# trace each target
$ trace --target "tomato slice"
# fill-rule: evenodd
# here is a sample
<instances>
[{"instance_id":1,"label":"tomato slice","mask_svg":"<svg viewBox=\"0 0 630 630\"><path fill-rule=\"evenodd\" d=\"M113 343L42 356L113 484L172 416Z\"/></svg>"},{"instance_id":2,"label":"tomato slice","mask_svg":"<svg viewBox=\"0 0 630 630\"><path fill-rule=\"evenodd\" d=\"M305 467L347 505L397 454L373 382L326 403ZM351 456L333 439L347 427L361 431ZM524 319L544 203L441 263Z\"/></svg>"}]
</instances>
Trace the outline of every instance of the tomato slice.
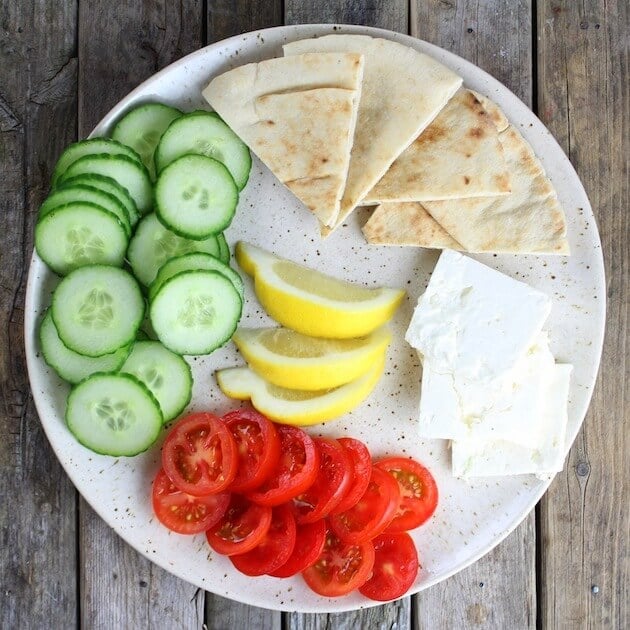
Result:
<instances>
[{"instance_id":1,"label":"tomato slice","mask_svg":"<svg viewBox=\"0 0 630 630\"><path fill-rule=\"evenodd\" d=\"M344 437L338 440L350 458L352 470L352 479L347 491L339 504L331 510L331 514L339 513L347 510L354 506L364 493L367 488L370 479L372 467L372 462L370 453L366 445L357 439Z\"/></svg>"},{"instance_id":2,"label":"tomato slice","mask_svg":"<svg viewBox=\"0 0 630 630\"><path fill-rule=\"evenodd\" d=\"M335 597L344 595L361 586L369 577L374 563L375 553L371 541L355 544L342 543L330 530L327 534L323 551L313 565L301 572L307 584L314 592L327 597Z\"/></svg>"},{"instance_id":3,"label":"tomato slice","mask_svg":"<svg viewBox=\"0 0 630 630\"><path fill-rule=\"evenodd\" d=\"M209 544L216 552L226 555L242 554L251 550L263 539L269 529L272 518L272 511L269 507L253 504L240 495L233 494L229 505L225 514L221 520L205 533Z\"/></svg>"},{"instance_id":4,"label":"tomato slice","mask_svg":"<svg viewBox=\"0 0 630 630\"><path fill-rule=\"evenodd\" d=\"M223 420L230 431L235 441L238 455L238 462L236 475L230 486L230 491L243 493L255 489L265 481L277 463L280 453L280 442L274 424L263 415L252 409L243 409L231 412L223 416Z\"/></svg>"},{"instance_id":5,"label":"tomato slice","mask_svg":"<svg viewBox=\"0 0 630 630\"><path fill-rule=\"evenodd\" d=\"M199 497L187 494L178 489L161 468L153 481L152 500L153 509L159 521L172 531L182 534L196 534L207 530L219 521L223 516L230 502L230 493L227 492Z\"/></svg>"},{"instance_id":6,"label":"tomato slice","mask_svg":"<svg viewBox=\"0 0 630 630\"><path fill-rule=\"evenodd\" d=\"M373 538L384 531L391 521L396 513L400 500L398 485L393 477L381 469L373 467L367 489L355 506L344 512L331 516L329 520L331 529L343 541L349 543L359 543Z\"/></svg>"},{"instance_id":7,"label":"tomato slice","mask_svg":"<svg viewBox=\"0 0 630 630\"><path fill-rule=\"evenodd\" d=\"M231 556L230 559L235 567L241 572L250 576L259 576L275 570L286 562L294 549L296 541L296 524L290 504L283 504L272 509L271 523L267 532L255 548L246 553Z\"/></svg>"},{"instance_id":8,"label":"tomato slice","mask_svg":"<svg viewBox=\"0 0 630 630\"><path fill-rule=\"evenodd\" d=\"M165 440L162 451L162 464L166 473L176 486L184 492L197 496L222 492L230 485L236 473L237 459L236 445L230 432L220 418L210 413L194 413L181 419L172 429Z\"/></svg>"},{"instance_id":9,"label":"tomato slice","mask_svg":"<svg viewBox=\"0 0 630 630\"><path fill-rule=\"evenodd\" d=\"M319 470L314 482L306 491L293 499L297 524L303 524L312 523L327 516L331 511L341 500L347 491L352 479L351 464L349 458L341 445L336 440L324 438L314 438L315 443L320 455L319 462Z\"/></svg>"},{"instance_id":10,"label":"tomato slice","mask_svg":"<svg viewBox=\"0 0 630 630\"><path fill-rule=\"evenodd\" d=\"M284 564L275 570L268 572L272 577L284 578L292 576L302 571L312 565L320 555L323 550L326 538L326 524L325 520L321 519L316 522L297 526L295 546L292 553Z\"/></svg>"},{"instance_id":11,"label":"tomato slice","mask_svg":"<svg viewBox=\"0 0 630 630\"><path fill-rule=\"evenodd\" d=\"M302 430L297 427L281 425L276 427L280 442L280 457L275 467L266 481L257 489L247 495L252 501L261 505L276 506L288 501L305 491L314 482L319 466L319 452L312 438Z\"/></svg>"},{"instance_id":12,"label":"tomato slice","mask_svg":"<svg viewBox=\"0 0 630 630\"><path fill-rule=\"evenodd\" d=\"M435 481L428 469L414 460L401 457L390 457L376 462L375 466L389 473L397 481L401 497L401 503L395 516L387 530L393 532L407 531L415 528L427 521L435 511L438 501L438 489Z\"/></svg>"},{"instance_id":13,"label":"tomato slice","mask_svg":"<svg viewBox=\"0 0 630 630\"><path fill-rule=\"evenodd\" d=\"M375 549L375 558L372 575L359 589L364 596L377 601L388 601L402 597L409 589L416 579L419 566L417 550L411 537L406 532L393 533L385 532L372 541Z\"/></svg>"}]
</instances>

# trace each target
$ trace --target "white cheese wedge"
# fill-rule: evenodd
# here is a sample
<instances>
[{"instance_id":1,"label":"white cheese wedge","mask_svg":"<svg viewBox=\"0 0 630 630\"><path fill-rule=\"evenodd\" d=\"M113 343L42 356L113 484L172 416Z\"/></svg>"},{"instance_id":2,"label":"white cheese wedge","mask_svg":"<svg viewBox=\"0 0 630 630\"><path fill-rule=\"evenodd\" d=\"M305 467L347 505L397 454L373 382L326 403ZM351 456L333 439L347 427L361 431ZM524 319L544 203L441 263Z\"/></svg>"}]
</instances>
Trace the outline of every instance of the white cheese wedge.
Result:
<instances>
[{"instance_id":1,"label":"white cheese wedge","mask_svg":"<svg viewBox=\"0 0 630 630\"><path fill-rule=\"evenodd\" d=\"M495 441L457 440L452 442L452 470L456 477L475 477L530 474L542 476L561 471L563 467L567 449L566 438L568 390L572 366L567 364L558 364L554 367L544 400L543 421L544 430L541 435L540 442L534 447L524 447L505 441Z\"/></svg>"},{"instance_id":2,"label":"white cheese wedge","mask_svg":"<svg viewBox=\"0 0 630 630\"><path fill-rule=\"evenodd\" d=\"M457 252L445 249L439 259L426 291L419 300L406 334L406 340L426 358L435 371L444 374L452 373L471 380L490 382L511 369L533 344L551 310L551 301L545 294Z\"/></svg>"},{"instance_id":3,"label":"white cheese wedge","mask_svg":"<svg viewBox=\"0 0 630 630\"><path fill-rule=\"evenodd\" d=\"M424 361L419 416L420 437L458 440L489 441L503 440L525 446L534 447L539 444L544 430L543 421L543 410L549 382L554 369L554 359L548 347L547 333L540 333L535 343L515 365L503 375L489 382L472 381L457 374L437 372L429 359Z\"/></svg>"}]
</instances>

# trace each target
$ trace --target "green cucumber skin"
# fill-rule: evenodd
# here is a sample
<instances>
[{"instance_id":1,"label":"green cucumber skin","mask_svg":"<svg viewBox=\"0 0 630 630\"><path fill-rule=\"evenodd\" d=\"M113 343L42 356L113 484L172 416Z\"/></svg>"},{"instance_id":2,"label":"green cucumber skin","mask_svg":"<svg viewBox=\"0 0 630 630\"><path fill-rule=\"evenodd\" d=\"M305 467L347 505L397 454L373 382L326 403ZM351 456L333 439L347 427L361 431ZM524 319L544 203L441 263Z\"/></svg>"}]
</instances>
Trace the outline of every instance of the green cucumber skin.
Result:
<instances>
[{"instance_id":1,"label":"green cucumber skin","mask_svg":"<svg viewBox=\"0 0 630 630\"><path fill-rule=\"evenodd\" d=\"M136 160L137 162L142 163L141 158L134 149L116 140L105 137L96 137L78 141L67 146L58 158L55 168L51 177L51 187L56 187L62 177L67 170L76 160L88 155L100 154L119 155L123 155ZM68 161L68 156L71 156L80 149L86 147L95 147L94 149L86 152L81 152L80 157L73 160Z\"/></svg>"},{"instance_id":2,"label":"green cucumber skin","mask_svg":"<svg viewBox=\"0 0 630 630\"><path fill-rule=\"evenodd\" d=\"M85 447L94 452L103 455L115 457L132 457L148 450L157 440L161 432L164 421L158 401L144 383L131 374L126 374L106 372L97 372L84 379L73 387L68 396L65 414L64 417L66 425L77 441ZM72 397L76 397L80 387L94 379L102 378L104 377L118 377L127 379L139 386L151 402L155 408L156 414L160 419L159 425L156 424L156 429L144 445L138 448L128 452L121 452L113 453L109 450L103 449L89 444L83 439L73 430L70 417L74 401Z\"/></svg>"},{"instance_id":3,"label":"green cucumber skin","mask_svg":"<svg viewBox=\"0 0 630 630\"><path fill-rule=\"evenodd\" d=\"M91 261L87 263L69 267L65 265L60 266L52 262L44 251L45 243L42 234L46 228L48 223L52 223L58 215L63 217L63 213L68 213L83 207L101 214L108 217L118 225L126 242L128 248L128 238L126 228L120 218L113 213L98 205L88 202L71 202L66 204L53 208L42 217L38 221L35 228L35 248L39 256L49 268L58 275L64 276L79 268L98 264L121 267L124 261L125 252L123 251L113 260Z\"/></svg>"},{"instance_id":4,"label":"green cucumber skin","mask_svg":"<svg viewBox=\"0 0 630 630\"><path fill-rule=\"evenodd\" d=\"M115 372L119 370L128 358L133 344L129 344L113 353L96 358L86 357L75 352L66 347L58 336L50 311L48 310L39 327L38 336L42 355L46 364L54 370L60 378L72 384L76 384L95 373L100 372ZM108 366L104 369L103 362L107 362ZM53 347L56 343L58 348ZM49 335L49 340L45 337Z\"/></svg>"},{"instance_id":5,"label":"green cucumber skin","mask_svg":"<svg viewBox=\"0 0 630 630\"><path fill-rule=\"evenodd\" d=\"M131 352L127 357L123 364L120 368L120 372L130 374L141 380L154 395L160 406L163 416L164 423L168 422L179 415L188 405L192 398L193 378L191 368L182 356L173 352L165 347L158 341L147 340L136 341ZM183 376L185 381L182 396L178 397L178 404L171 409L165 409L161 403L161 399L157 392L154 392L151 384L145 381L140 374L129 367L137 360L137 355L144 350L151 351L151 348L157 348L159 352L168 353L170 361L176 362L181 376ZM172 373L170 379L176 378ZM168 378L169 374L164 375Z\"/></svg>"},{"instance_id":6,"label":"green cucumber skin","mask_svg":"<svg viewBox=\"0 0 630 630\"><path fill-rule=\"evenodd\" d=\"M51 314L61 340L64 345L74 351L85 356L93 357L97 357L114 352L118 349L133 342L140 327L144 319L146 311L146 303L139 284L133 275L117 267L109 265L86 265L75 270L61 281L55 290L52 297ZM83 273L88 273L95 270L102 270L122 274L133 282L130 286L132 292L137 292L136 297L140 306L135 322L131 322L129 337L125 339L116 347L112 347L106 346L107 349L99 353L89 354L85 348L75 346L64 337L65 327L64 323L65 315L57 311L63 310L63 306L58 306L60 288L73 280L74 274Z\"/></svg>"},{"instance_id":7,"label":"green cucumber skin","mask_svg":"<svg viewBox=\"0 0 630 630\"><path fill-rule=\"evenodd\" d=\"M161 343L170 350L178 354L193 356L197 356L208 355L224 345L231 339L238 325L242 316L243 302L237 290L227 277L217 271L199 270L193 271L183 271L173 276L163 283L158 292L157 292L149 306L149 317L155 330L154 317L154 313L159 306L158 298L169 286L174 284L178 279L188 275L207 274L215 276L219 276L233 289L234 293L237 298L239 306L238 312L233 319L231 329L228 333L224 334L223 338L218 342L202 348L196 348L194 352L188 352L180 348L170 347L160 336L159 331L155 331Z\"/></svg>"},{"instance_id":8,"label":"green cucumber skin","mask_svg":"<svg viewBox=\"0 0 630 630\"><path fill-rule=\"evenodd\" d=\"M178 158L162 169L157 180L154 191L154 208L156 216L165 228L181 237L193 240L205 240L215 235L215 237L229 227L236 213L239 199L238 187L226 166L221 162L213 158L194 154L187 154ZM226 211L222 208L223 217L220 222L202 232L193 232L173 223L172 218L165 215L172 214L163 202L163 198L169 196L163 193L163 189L169 185L169 179L173 173L188 162L198 162L203 163L205 160L210 167L218 170L225 179L227 186L233 185L232 196L229 209Z\"/></svg>"}]
</instances>

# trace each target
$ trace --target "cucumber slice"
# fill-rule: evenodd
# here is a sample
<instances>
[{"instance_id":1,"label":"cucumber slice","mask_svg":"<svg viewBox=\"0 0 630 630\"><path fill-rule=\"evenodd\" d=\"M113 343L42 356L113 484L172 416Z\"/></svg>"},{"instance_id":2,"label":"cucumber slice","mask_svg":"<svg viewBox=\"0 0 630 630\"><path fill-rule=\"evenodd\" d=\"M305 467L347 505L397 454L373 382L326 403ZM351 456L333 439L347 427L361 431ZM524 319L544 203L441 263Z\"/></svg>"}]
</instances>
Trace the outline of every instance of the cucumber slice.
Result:
<instances>
[{"instance_id":1,"label":"cucumber slice","mask_svg":"<svg viewBox=\"0 0 630 630\"><path fill-rule=\"evenodd\" d=\"M125 206L120 203L116 197L108 193L93 187L82 184L75 184L71 186L66 186L53 190L44 201L40 207L38 216L40 219L54 208L73 202L87 202L95 204L116 215L124 226L128 237L131 237L131 228L129 215Z\"/></svg>"},{"instance_id":2,"label":"cucumber slice","mask_svg":"<svg viewBox=\"0 0 630 630\"><path fill-rule=\"evenodd\" d=\"M217 240L214 236L204 240L193 240L183 238L166 229L159 221L153 212L145 217L139 224L134 235L130 241L127 256L136 277L140 282L147 286L154 280L159 269L168 259L197 251L208 253L218 257L219 253L219 246Z\"/></svg>"},{"instance_id":3,"label":"cucumber slice","mask_svg":"<svg viewBox=\"0 0 630 630\"><path fill-rule=\"evenodd\" d=\"M114 372L119 370L127 358L131 350L131 344L124 346L113 353L97 357L86 357L75 352L66 347L59 337L49 309L42 321L39 330L39 337L42 354L46 363L63 379L73 384L77 383L97 372Z\"/></svg>"},{"instance_id":4,"label":"cucumber slice","mask_svg":"<svg viewBox=\"0 0 630 630\"><path fill-rule=\"evenodd\" d=\"M199 270L182 272L168 279L158 291L150 305L150 319L159 340L168 348L176 353L193 355L208 354L228 341L236 328L242 312L242 302L237 290L227 277L216 271Z\"/></svg>"},{"instance_id":5,"label":"cucumber slice","mask_svg":"<svg viewBox=\"0 0 630 630\"><path fill-rule=\"evenodd\" d=\"M140 217L135 203L127 190L112 178L103 175L93 174L83 174L65 179L58 189L62 189L68 186L73 186L77 184L87 185L93 188L96 188L117 198L127 211L129 216L131 227L135 226Z\"/></svg>"},{"instance_id":6,"label":"cucumber slice","mask_svg":"<svg viewBox=\"0 0 630 630\"><path fill-rule=\"evenodd\" d=\"M231 257L230 250L226 239L223 233L216 234L216 236L219 246L219 257L224 263L229 265Z\"/></svg>"},{"instance_id":7,"label":"cucumber slice","mask_svg":"<svg viewBox=\"0 0 630 630\"><path fill-rule=\"evenodd\" d=\"M116 124L112 132L112 138L132 148L138 153L153 179L156 177L154 158L155 149L162 135L171 122L182 115L181 110L159 103L147 103L136 107L125 114Z\"/></svg>"},{"instance_id":8,"label":"cucumber slice","mask_svg":"<svg viewBox=\"0 0 630 630\"><path fill-rule=\"evenodd\" d=\"M150 177L146 168L139 160L135 160L123 155L94 154L82 157L69 166L59 180L60 184L71 177L82 174L97 174L111 177L127 190L134 201L140 214L146 214L151 209L153 191Z\"/></svg>"},{"instance_id":9,"label":"cucumber slice","mask_svg":"<svg viewBox=\"0 0 630 630\"><path fill-rule=\"evenodd\" d=\"M124 225L116 215L95 204L84 202L74 202L52 209L38 221L35 230L35 248L42 259L56 274L65 275L73 270L85 265L102 264L122 267L128 243L128 236Z\"/></svg>"},{"instance_id":10,"label":"cucumber slice","mask_svg":"<svg viewBox=\"0 0 630 630\"><path fill-rule=\"evenodd\" d=\"M190 253L179 257L170 259L160 268L155 279L151 284L149 288L149 300L152 300L164 283L170 278L183 271L206 270L214 270L219 272L226 276L232 283L238 291L242 301L244 301L244 287L242 279L237 272L215 257L209 254L203 253Z\"/></svg>"},{"instance_id":11,"label":"cucumber slice","mask_svg":"<svg viewBox=\"0 0 630 630\"><path fill-rule=\"evenodd\" d=\"M164 423L179 415L191 400L193 380L191 370L188 364L181 356L170 351L157 341L137 341L134 345L133 350L121 368L121 372L133 375L146 385L158 401L163 414Z\"/></svg>"},{"instance_id":12,"label":"cucumber slice","mask_svg":"<svg viewBox=\"0 0 630 630\"><path fill-rule=\"evenodd\" d=\"M170 230L181 236L196 240L201 240L217 234L229 226L234 216L238 200L238 190L230 173L223 164L212 158L199 155L186 155L174 161L161 171L156 183L155 194L156 205L155 210L158 219Z\"/></svg>"},{"instance_id":13,"label":"cucumber slice","mask_svg":"<svg viewBox=\"0 0 630 630\"><path fill-rule=\"evenodd\" d=\"M111 353L133 341L142 322L145 310L145 303L139 286L131 274L119 268L102 265L93 265L79 268L64 278L54 291L51 308L53 320L62 343L72 350L86 356L95 357Z\"/></svg>"},{"instance_id":14,"label":"cucumber slice","mask_svg":"<svg viewBox=\"0 0 630 630\"><path fill-rule=\"evenodd\" d=\"M162 414L158 403L146 386L133 376L128 374L110 374L96 373L74 387L69 394L65 417L68 428L81 444L100 454L115 456L132 456L144 451L154 443L159 435L163 421Z\"/></svg>"},{"instance_id":15,"label":"cucumber slice","mask_svg":"<svg viewBox=\"0 0 630 630\"><path fill-rule=\"evenodd\" d=\"M123 155L138 162L142 162L140 156L130 147L108 138L100 137L81 141L71 144L63 151L58 160L52 175L52 187L56 186L60 178L73 163L82 157L95 154Z\"/></svg>"},{"instance_id":16,"label":"cucumber slice","mask_svg":"<svg viewBox=\"0 0 630 630\"><path fill-rule=\"evenodd\" d=\"M251 167L251 156L248 148L220 117L214 112L197 111L184 115L173 121L163 135L155 151L155 157L156 169L158 173L176 159L186 154L198 154L214 158L223 163L231 173L239 190L243 189L246 185Z\"/></svg>"}]
</instances>

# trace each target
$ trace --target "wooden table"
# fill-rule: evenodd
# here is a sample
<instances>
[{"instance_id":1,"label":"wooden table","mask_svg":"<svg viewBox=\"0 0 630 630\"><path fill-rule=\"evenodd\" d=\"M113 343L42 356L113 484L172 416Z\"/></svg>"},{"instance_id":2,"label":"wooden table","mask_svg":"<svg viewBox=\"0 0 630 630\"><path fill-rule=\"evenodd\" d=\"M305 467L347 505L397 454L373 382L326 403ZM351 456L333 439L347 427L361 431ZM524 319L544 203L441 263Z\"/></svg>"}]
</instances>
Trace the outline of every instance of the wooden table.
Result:
<instances>
[{"instance_id":1,"label":"wooden table","mask_svg":"<svg viewBox=\"0 0 630 630\"><path fill-rule=\"evenodd\" d=\"M627 0L333 0L157 0L115 2L102 0L4 0L0 5L0 203L3 222L0 251L0 376L1 380L0 439L0 628L195 628L391 628L630 628L628 612L628 364L628 209L629 99L628 46L629 13ZM69 482L52 452L41 429L28 385L23 344L24 297L36 210L47 191L51 170L63 146L86 135L113 104L160 68L198 48L231 35L270 26L307 22L336 22L366 24L413 34L465 57L497 77L535 110L564 148L585 184L598 222L606 261L608 320L603 360L591 408L566 464L534 512L502 544L472 567L419 595L365 611L336 615L283 614L241 605L198 590L164 572L133 551L98 518Z\"/></svg>"}]
</instances>

